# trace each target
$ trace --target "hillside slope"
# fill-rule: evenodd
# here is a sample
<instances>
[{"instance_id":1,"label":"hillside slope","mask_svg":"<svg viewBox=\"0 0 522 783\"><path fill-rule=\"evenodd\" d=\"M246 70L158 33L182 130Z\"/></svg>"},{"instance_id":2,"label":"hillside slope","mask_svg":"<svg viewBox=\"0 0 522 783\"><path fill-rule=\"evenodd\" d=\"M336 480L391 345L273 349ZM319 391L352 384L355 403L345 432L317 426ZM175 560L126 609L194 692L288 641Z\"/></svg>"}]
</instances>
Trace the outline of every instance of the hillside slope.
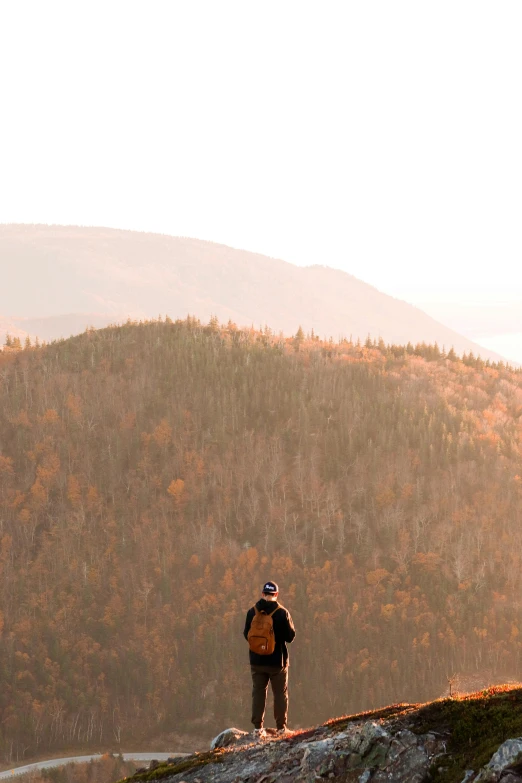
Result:
<instances>
[{"instance_id":1,"label":"hillside slope","mask_svg":"<svg viewBox=\"0 0 522 783\"><path fill-rule=\"evenodd\" d=\"M349 274L323 266L299 267L277 259L200 240L101 228L84 228L69 226L1 225L0 230L0 260L3 284L0 290L0 316L9 317L16 328L45 340L82 332L88 324L96 327L126 320L127 316L155 318L159 313L182 319L190 313L207 322L213 314L222 322L233 321L240 326L270 327L287 335L295 334L300 324L306 333L313 330L322 337L383 338L385 342L401 344L423 342L454 348L459 353L470 352L496 360L500 357L434 320L419 309L383 293Z\"/></svg>"},{"instance_id":2,"label":"hillside slope","mask_svg":"<svg viewBox=\"0 0 522 783\"><path fill-rule=\"evenodd\" d=\"M418 349L276 338L266 333L201 325L191 318L186 322L159 322L93 331L45 348L3 352L0 356L0 613L0 744L6 754L107 741L112 737L140 741L176 730L211 736L218 725L248 726L249 675L242 629L245 614L266 578L276 579L297 626L297 638L292 648L291 725L309 725L336 713L361 710L402 699L421 701L440 695L450 674L488 671L493 679L515 679L522 651L519 597L522 593L520 506L522 498L522 373L468 358L465 362L427 346Z\"/></svg>"}]
</instances>

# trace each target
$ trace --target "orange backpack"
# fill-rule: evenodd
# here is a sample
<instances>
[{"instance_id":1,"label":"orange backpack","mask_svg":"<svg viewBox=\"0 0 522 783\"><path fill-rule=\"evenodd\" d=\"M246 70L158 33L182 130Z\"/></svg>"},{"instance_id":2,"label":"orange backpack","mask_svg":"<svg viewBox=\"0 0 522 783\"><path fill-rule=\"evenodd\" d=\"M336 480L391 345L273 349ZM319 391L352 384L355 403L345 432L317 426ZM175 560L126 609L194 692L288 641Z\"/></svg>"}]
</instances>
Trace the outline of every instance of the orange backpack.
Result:
<instances>
[{"instance_id":1,"label":"orange backpack","mask_svg":"<svg viewBox=\"0 0 522 783\"><path fill-rule=\"evenodd\" d=\"M259 610L255 607L255 615L252 620L250 629L247 636L250 650L259 655L269 655L273 653L275 649L275 639L272 615L282 606L277 606L269 615L263 610Z\"/></svg>"}]
</instances>

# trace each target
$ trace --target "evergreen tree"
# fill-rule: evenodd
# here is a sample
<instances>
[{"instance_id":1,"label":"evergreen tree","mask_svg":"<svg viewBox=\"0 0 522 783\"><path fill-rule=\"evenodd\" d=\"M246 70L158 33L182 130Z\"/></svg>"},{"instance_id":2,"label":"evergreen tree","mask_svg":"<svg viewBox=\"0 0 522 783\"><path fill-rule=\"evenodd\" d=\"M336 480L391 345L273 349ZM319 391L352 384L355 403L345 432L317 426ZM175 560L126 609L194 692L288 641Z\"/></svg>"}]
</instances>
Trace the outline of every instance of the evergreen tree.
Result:
<instances>
[{"instance_id":1,"label":"evergreen tree","mask_svg":"<svg viewBox=\"0 0 522 783\"><path fill-rule=\"evenodd\" d=\"M298 330L293 339L293 342L295 351L299 351L302 344L303 344L305 337L304 332L301 326L299 326Z\"/></svg>"}]
</instances>

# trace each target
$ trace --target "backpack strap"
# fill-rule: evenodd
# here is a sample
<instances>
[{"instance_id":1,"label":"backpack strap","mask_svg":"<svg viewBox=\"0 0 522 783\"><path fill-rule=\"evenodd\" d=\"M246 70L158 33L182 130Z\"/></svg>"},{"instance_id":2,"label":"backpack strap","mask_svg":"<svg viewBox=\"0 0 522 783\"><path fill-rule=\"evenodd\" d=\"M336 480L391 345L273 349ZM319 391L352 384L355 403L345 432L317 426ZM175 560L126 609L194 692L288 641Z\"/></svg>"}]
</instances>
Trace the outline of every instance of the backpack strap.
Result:
<instances>
[{"instance_id":1,"label":"backpack strap","mask_svg":"<svg viewBox=\"0 0 522 783\"><path fill-rule=\"evenodd\" d=\"M271 617L280 609L284 609L283 605L278 605L272 612L268 613L263 610L258 610L256 605L254 605L255 616L260 615L265 615Z\"/></svg>"}]
</instances>

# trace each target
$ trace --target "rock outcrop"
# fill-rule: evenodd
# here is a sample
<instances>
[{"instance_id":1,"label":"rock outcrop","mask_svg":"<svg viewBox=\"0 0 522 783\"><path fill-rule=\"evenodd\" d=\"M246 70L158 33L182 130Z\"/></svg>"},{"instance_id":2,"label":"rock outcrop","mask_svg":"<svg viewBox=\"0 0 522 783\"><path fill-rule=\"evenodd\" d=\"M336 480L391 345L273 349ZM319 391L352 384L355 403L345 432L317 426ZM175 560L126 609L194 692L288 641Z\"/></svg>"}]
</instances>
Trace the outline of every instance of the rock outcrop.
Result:
<instances>
[{"instance_id":1,"label":"rock outcrop","mask_svg":"<svg viewBox=\"0 0 522 783\"><path fill-rule=\"evenodd\" d=\"M210 752L195 754L169 765L159 766L151 772L134 775L133 782L160 780L170 783L312 783L323 780L333 780L342 783L421 783L431 781L442 783L522 783L522 737L505 738L507 732L522 728L522 689L503 686L469 696L440 700L424 705L401 704L370 713L336 719L318 727L280 737L269 731L262 740L240 729L232 728L221 732L212 742Z\"/></svg>"},{"instance_id":2,"label":"rock outcrop","mask_svg":"<svg viewBox=\"0 0 522 783\"><path fill-rule=\"evenodd\" d=\"M249 734L246 732L236 728L231 728L223 731L212 740L210 748L212 750L228 747L232 745L237 745L243 740L242 744L246 744L246 738L249 738Z\"/></svg>"},{"instance_id":3,"label":"rock outcrop","mask_svg":"<svg viewBox=\"0 0 522 783\"><path fill-rule=\"evenodd\" d=\"M504 783L515 783L515 781L522 781L522 772L522 737L506 740L493 755L491 759L488 763L476 776L470 775L468 781L475 783L495 783L500 780Z\"/></svg>"},{"instance_id":4,"label":"rock outcrop","mask_svg":"<svg viewBox=\"0 0 522 783\"><path fill-rule=\"evenodd\" d=\"M218 735L211 744L211 753L198 754L175 765L170 772L165 768L165 778L173 782L214 783L289 783L296 781L311 783L318 780L355 781L362 783L390 781L420 783L425 777L434 760L445 752L445 740L430 732L418 736L397 722L394 726L374 720L361 720L344 724L323 726L310 731L297 733L281 738L269 733L261 740L236 728L228 729Z\"/></svg>"}]
</instances>

